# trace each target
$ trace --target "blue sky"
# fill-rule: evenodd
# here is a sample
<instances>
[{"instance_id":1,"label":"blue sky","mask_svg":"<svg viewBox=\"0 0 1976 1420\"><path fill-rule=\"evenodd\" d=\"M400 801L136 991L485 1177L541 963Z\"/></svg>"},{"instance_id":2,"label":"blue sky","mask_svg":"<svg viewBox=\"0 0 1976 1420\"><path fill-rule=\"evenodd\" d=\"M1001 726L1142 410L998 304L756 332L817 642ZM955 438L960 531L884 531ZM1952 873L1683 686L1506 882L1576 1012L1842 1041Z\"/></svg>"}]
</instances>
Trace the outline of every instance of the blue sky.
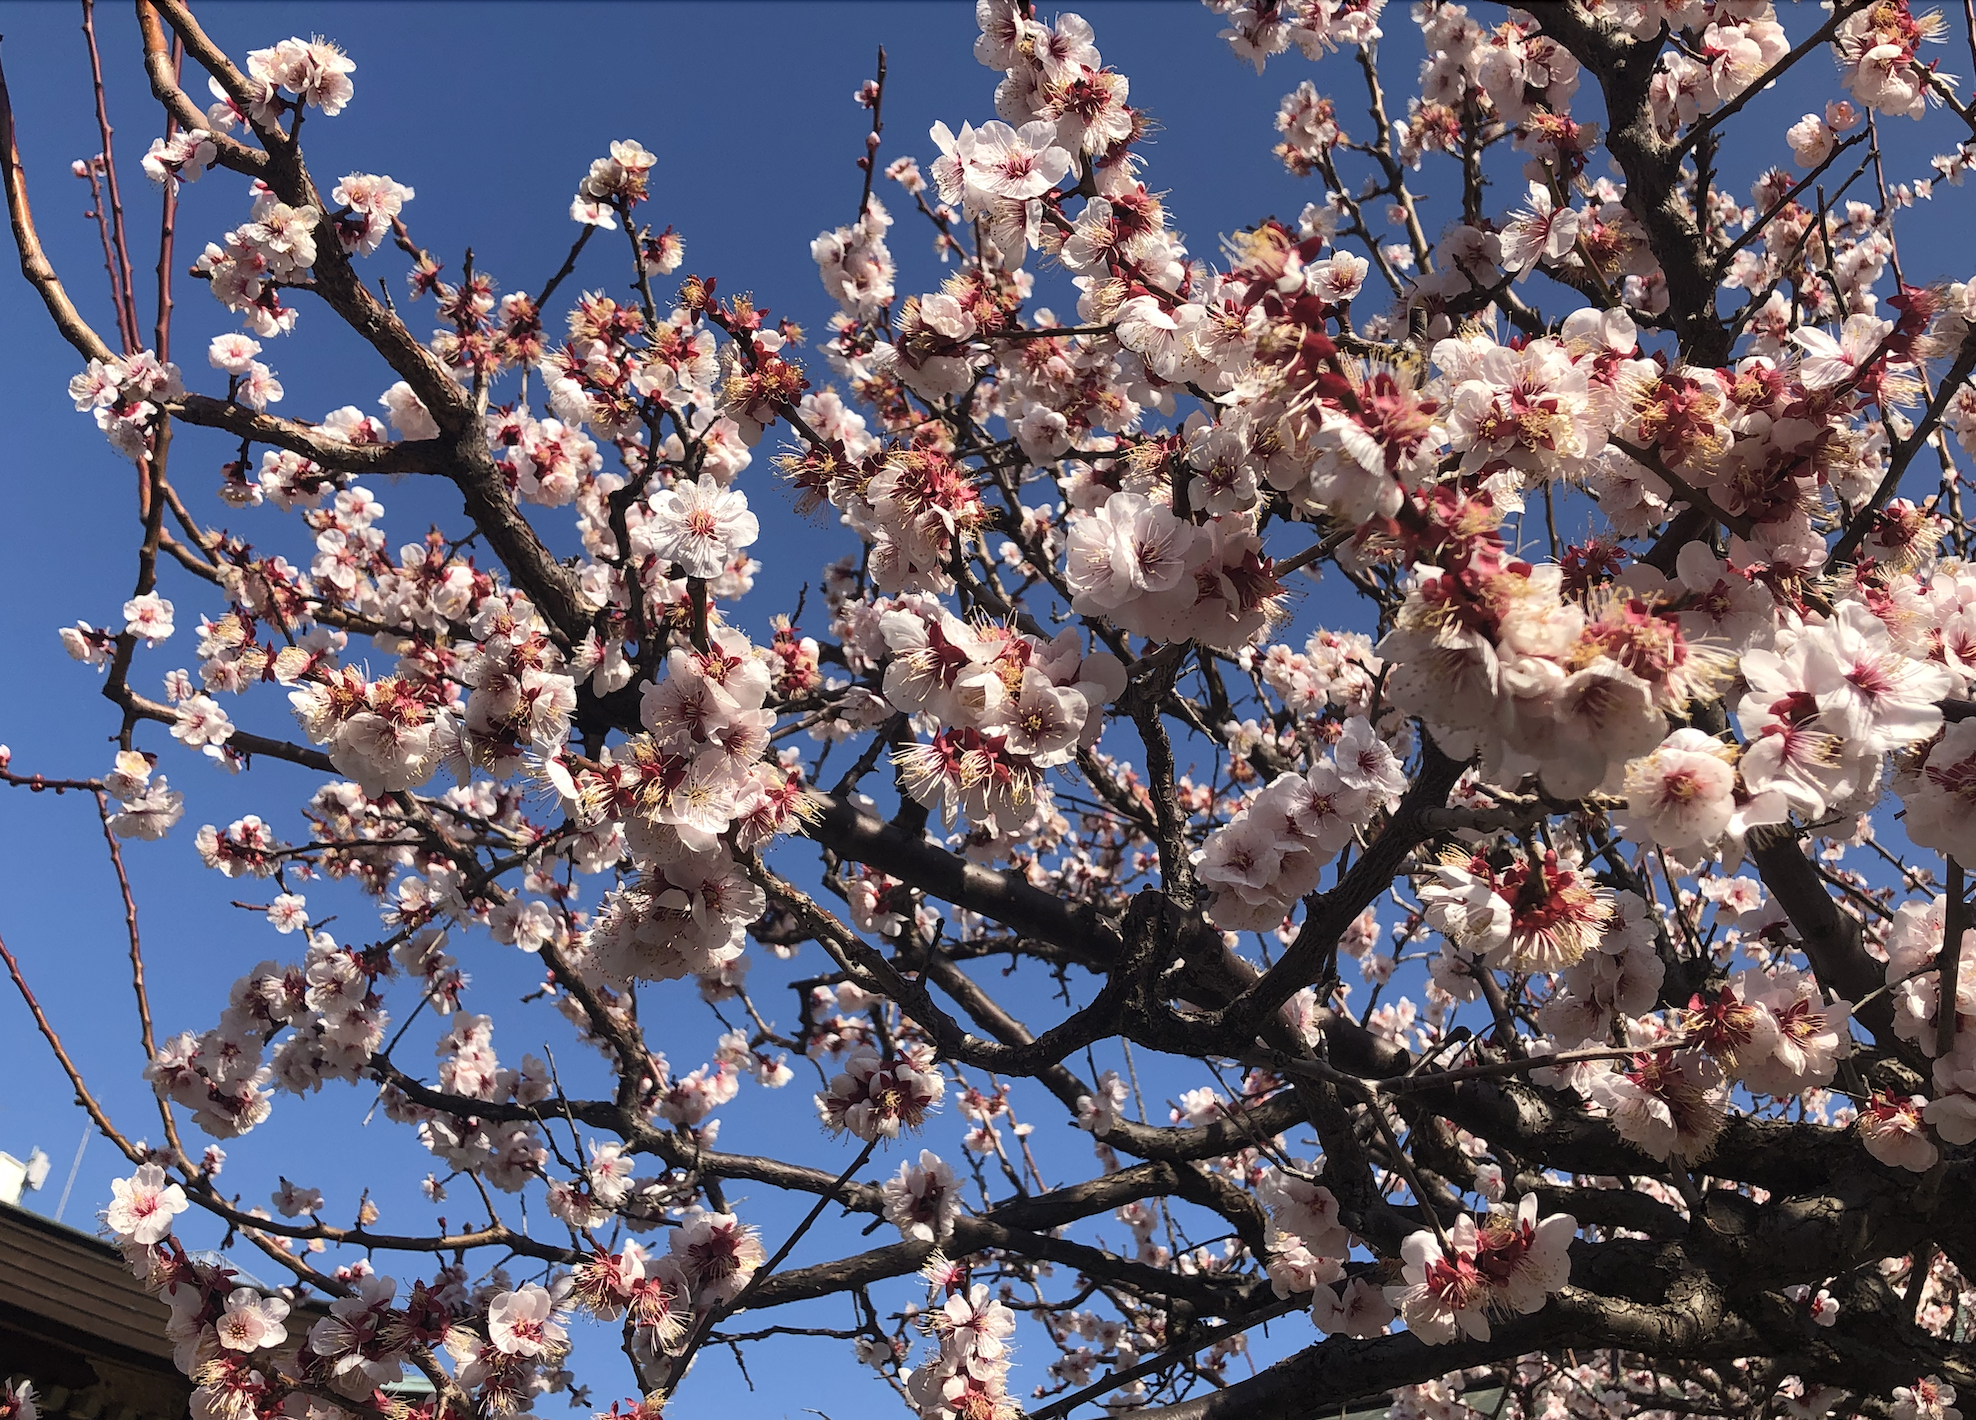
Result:
<instances>
[{"instance_id":1,"label":"blue sky","mask_svg":"<svg viewBox=\"0 0 1976 1420\"><path fill-rule=\"evenodd\" d=\"M336 38L356 59L356 99L339 119L310 119L306 146L319 181L353 170L385 172L418 190L406 214L416 238L456 270L466 245L503 290L540 287L575 235L564 211L577 179L613 138L635 137L660 156L648 219L684 233L687 267L819 331L830 309L807 253L811 236L854 215L866 114L849 100L883 42L891 55L882 161L907 153L930 160L929 124L991 118L995 76L972 61L972 4L541 5L217 4L201 11L210 32L236 56L293 34ZM0 733L18 769L88 776L108 769L115 714L54 637L60 623L110 623L130 589L136 539L131 472L62 393L79 360L58 340L26 283L0 277L0 380L14 395L0 471L10 501L0 573L0 649L15 693L0 702ZM1214 255L1218 235L1273 214L1289 220L1319 189L1287 175L1269 151L1278 99L1305 76L1337 95L1347 131L1365 128L1352 61L1279 58L1260 81L1214 37L1219 21L1195 4L1078 4L1159 129L1146 146L1147 174L1198 254ZM91 805L10 791L0 798L0 928L96 1089L132 1137L158 1132L136 1044L120 908ZM211 1025L234 978L264 958L292 959L301 947L229 901L266 902L269 888L203 871L191 846L195 827L257 811L293 837L312 776L269 763L232 780L146 726L140 737L188 799L187 821L161 844L129 844L160 1034ZM41 235L86 316L111 328L100 250L69 162L98 150L75 6L16 0L6 6L4 56ZM280 1096L271 1122L233 1146L226 1180L249 1202L264 1202L278 1171L323 1188L344 1222L364 1181L384 1177L384 1224L413 1230L431 1217L413 1186L432 1164L404 1129L361 1123L369 1096L334 1085L306 1103ZM48 1189L28 1204L52 1213L83 1125L65 1082L11 991L0 991L0 1149L45 1148L55 1159ZM155 258L157 197L136 163L155 131L128 7L106 5L98 15L141 291ZM293 414L310 419L347 402L370 410L389 377L322 313L307 308L296 336L269 345ZM759 634L828 560L851 549L848 533L800 521L758 457L744 484L763 519L763 576L739 617ZM781 1366L757 1365L751 1414L892 1402L852 1367L841 1342L793 1343ZM189 432L174 451L174 478L199 517L303 561L295 522L270 509L230 512L213 495L225 445ZM787 1148L820 1167L849 1160L814 1131L805 1080L785 1092L729 1109L722 1147ZM1831 89L1829 63L1815 56L1788 90L1756 101L1727 160L1745 171L1788 159L1782 128ZM1967 276L1968 196L1947 188L1902 229L1909 279ZM240 180L217 172L183 194L178 265L246 215ZM447 490L412 481L376 486L396 541L466 524ZM192 622L213 603L168 564L161 590L180 604L178 638L139 657L135 683L153 695L165 670L192 663ZM546 1006L494 1011L504 1061L552 1041L567 1076L587 1068ZM209 385L202 347L232 322L182 274L176 353L194 386ZM479 939L454 946L490 1002L511 1002L534 984L533 961ZM903 294L938 282L926 229L885 183ZM1889 126L1890 178L1917 177L1954 136L1938 121ZM100 1138L89 1145L65 1219L87 1228L122 1164ZM1419 39L1395 3L1386 47L1389 102L1401 111ZM681 1411L697 1414L741 1384L726 1356L708 1355ZM623 286L616 234L602 234L574 280L586 288ZM717 1028L685 991L676 995L681 1051L709 1048ZM367 939L373 910L352 896L316 891L311 906L345 913L338 935ZM252 696L233 713L248 728L291 733L278 697ZM786 1021L794 1012L770 961L755 973L760 996ZM1302 623L1356 621L1317 588L1299 614ZM402 260L387 249L370 263L402 299ZM755 1214L773 1245L790 1220L766 1201ZM1422 210L1431 235L1454 214L1445 195ZM597 1400L608 1404L623 1377L599 1370ZM1514 206L1514 179L1495 191L1492 211ZM936 1145L952 1154L957 1124Z\"/></svg>"}]
</instances>

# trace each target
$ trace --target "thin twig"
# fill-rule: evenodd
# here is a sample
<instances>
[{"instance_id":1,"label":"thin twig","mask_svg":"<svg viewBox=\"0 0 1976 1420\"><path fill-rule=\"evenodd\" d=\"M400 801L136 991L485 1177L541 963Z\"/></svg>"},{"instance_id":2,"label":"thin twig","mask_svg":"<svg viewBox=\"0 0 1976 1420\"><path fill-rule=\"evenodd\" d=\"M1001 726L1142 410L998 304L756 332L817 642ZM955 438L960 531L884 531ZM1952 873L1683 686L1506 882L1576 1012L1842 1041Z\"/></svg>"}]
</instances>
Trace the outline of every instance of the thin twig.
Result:
<instances>
[{"instance_id":1,"label":"thin twig","mask_svg":"<svg viewBox=\"0 0 1976 1420\"><path fill-rule=\"evenodd\" d=\"M872 125L865 142L866 153L857 161L864 172L857 221L862 222L869 208L882 130L882 109L887 71L887 56L882 44L878 49L872 109Z\"/></svg>"},{"instance_id":2,"label":"thin twig","mask_svg":"<svg viewBox=\"0 0 1976 1420\"><path fill-rule=\"evenodd\" d=\"M559 286L573 271L580 255L597 228L589 224L584 224L581 232L573 244L562 265L548 281L535 299L534 303L538 316Z\"/></svg>"},{"instance_id":3,"label":"thin twig","mask_svg":"<svg viewBox=\"0 0 1976 1420\"><path fill-rule=\"evenodd\" d=\"M112 1124L106 1112L91 1093L27 983L14 956L0 938L0 956L43 1036L70 1079L78 1098L99 1129L133 1163L143 1162L143 1156Z\"/></svg>"},{"instance_id":4,"label":"thin twig","mask_svg":"<svg viewBox=\"0 0 1976 1420\"><path fill-rule=\"evenodd\" d=\"M828 1190L821 1194L810 1211L777 1251L752 1277L746 1287L726 1306L709 1310L703 1317L693 1335L670 1364L660 1391L669 1396L684 1375L693 1356L705 1342L713 1327L727 1317L739 1312L815 1223L829 1204L836 1199L838 1190L868 1161L878 1144L876 1137L868 1143Z\"/></svg>"},{"instance_id":5,"label":"thin twig","mask_svg":"<svg viewBox=\"0 0 1976 1420\"><path fill-rule=\"evenodd\" d=\"M144 968L135 899L121 855L119 842L110 822L111 816L107 792L100 789L93 793L103 834L117 879L124 908L132 971L133 990L139 1017L141 1040L147 1066L157 1054ZM168 1141L183 1167L193 1167L179 1136L168 1096L159 1094L157 1100L163 1127Z\"/></svg>"},{"instance_id":6,"label":"thin twig","mask_svg":"<svg viewBox=\"0 0 1976 1420\"><path fill-rule=\"evenodd\" d=\"M1938 955L1938 991L1936 1057L1945 1057L1953 1053L1958 1017L1957 998L1959 966L1966 911L1964 899L1964 871L1955 856L1947 857L1947 875L1943 941Z\"/></svg>"},{"instance_id":7,"label":"thin twig","mask_svg":"<svg viewBox=\"0 0 1976 1420\"><path fill-rule=\"evenodd\" d=\"M89 55L97 121L101 138L105 181L110 200L111 230L119 268L113 272L113 297L117 309L119 330L125 344L125 353L134 353L140 348L133 272L125 230L119 183L112 145L113 130L109 120L100 55L93 26L93 0L82 0L82 30L85 36Z\"/></svg>"},{"instance_id":8,"label":"thin twig","mask_svg":"<svg viewBox=\"0 0 1976 1420\"><path fill-rule=\"evenodd\" d=\"M1243 1332L1274 1318L1304 1308L1307 1304L1302 1297L1290 1297L1270 1304L1244 1317L1194 1333L1181 1345L1147 1358L1132 1367L1111 1374L1038 1410L1026 1413L1026 1420L1060 1420L1081 1405L1141 1377L1163 1370L1230 1336Z\"/></svg>"}]
</instances>

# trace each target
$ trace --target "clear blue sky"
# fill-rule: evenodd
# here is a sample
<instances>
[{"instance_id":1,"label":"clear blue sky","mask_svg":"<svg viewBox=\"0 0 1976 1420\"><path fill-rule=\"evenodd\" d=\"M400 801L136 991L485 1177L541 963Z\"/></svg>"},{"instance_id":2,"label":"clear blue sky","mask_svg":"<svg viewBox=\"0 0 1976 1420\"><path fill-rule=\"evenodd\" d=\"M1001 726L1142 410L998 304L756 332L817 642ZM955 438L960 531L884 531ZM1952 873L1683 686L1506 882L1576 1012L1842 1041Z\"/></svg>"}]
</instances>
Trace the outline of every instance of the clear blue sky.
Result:
<instances>
[{"instance_id":1,"label":"clear blue sky","mask_svg":"<svg viewBox=\"0 0 1976 1420\"><path fill-rule=\"evenodd\" d=\"M648 216L684 233L688 268L819 330L829 310L807 252L812 236L854 215L865 113L849 101L882 41L891 55L883 158L933 155L928 125L990 119L995 76L972 61L973 5L972 3L663 5L213 4L201 9L206 26L235 56L294 34L333 37L357 60L355 102L336 120L311 117L306 147L319 180L353 170L384 172L418 189L406 215L417 238L456 269L466 245L506 289L539 287L575 234L564 213L576 180L612 138L636 137L661 157ZM14 411L0 457L9 514L0 566L0 651L15 693L0 703L0 734L21 769L88 776L108 769L115 712L94 694L96 674L63 655L54 628L77 619L110 623L130 590L136 539L131 472L63 395L79 360L57 339L27 285L0 275L0 375ZM1147 176L1198 253L1213 255L1218 235L1272 214L1291 219L1319 190L1288 176L1269 152L1277 100L1303 77L1338 95L1347 131L1365 128L1349 56L1314 66L1291 53L1259 80L1214 37L1220 22L1195 4L1081 3L1103 53L1162 127L1146 147ZM0 927L102 1098L134 1137L158 1132L135 1038L120 910L90 804L0 794ZM130 844L160 1034L212 1025L232 979L265 957L293 958L301 947L228 901L265 902L268 889L203 871L191 846L196 826L258 811L291 837L312 776L269 763L232 780L147 726L140 734L189 801L186 822L161 844ZM86 315L110 329L100 252L70 160L98 151L76 6L13 0L0 17L24 160L44 241ZM333 1219L346 1222L361 1183L385 1177L384 1223L413 1230L431 1217L412 1186L432 1164L402 1128L361 1125L368 1094L336 1085L306 1102L278 1096L272 1121L234 1146L225 1182L263 1204L278 1171L324 1189ZM52 1213L84 1120L11 989L0 990L0 1149L45 1148L55 1160L48 1189L27 1203ZM128 6L106 5L99 16L130 227L146 292L155 251L156 195L136 163L155 131ZM389 377L320 311L306 307L298 334L269 346L289 396L282 410L309 419L346 402L370 409ZM759 458L745 485L764 520L763 578L739 612L757 633L849 538L797 520ZM799 1343L755 1368L751 1415L893 1404L836 1342ZM271 509L230 512L213 495L226 446L194 432L174 449L174 479L200 517L303 561L299 527ZM744 1098L728 1111L722 1147L785 1149L824 1167L840 1156L815 1130L804 1080L778 1096ZM1970 267L1968 194L1944 188L1902 231L1909 277L1961 279ZM219 172L183 194L178 264L246 215L241 181ZM1744 171L1788 159L1781 130L1807 106L1800 85L1758 101L1729 160ZM153 695L165 670L191 664L196 614L214 604L167 563L161 590L180 604L178 637L139 658L135 683ZM411 482L376 485L396 545L434 521L458 535L466 525L443 489ZM182 275L176 352L193 385L209 384L202 348L231 321ZM478 939L455 946L490 1000L510 1003L533 984L533 960ZM504 1061L551 1040L568 1076L580 1070L558 1017L513 1005L493 1012ZM904 294L937 282L923 228L885 184ZM99 1138L86 1154L66 1220L87 1227L123 1164ZM1388 9L1388 95L1400 112L1419 40L1398 2ZM705 1357L678 1413L695 1416L742 1392L730 1360ZM376 920L366 902L317 888L311 908L346 913L334 931L364 941ZM622 286L615 234L605 234L575 278L585 286ZM1927 173L1916 124L1889 132L1893 177ZM250 728L290 733L278 696L228 706ZM716 1034L711 1020L687 1015L674 1065L690 1069ZM792 1017L771 961L754 978L766 1011ZM606 1405L625 1378L606 1361L589 1375ZM402 260L387 249L369 264L402 295ZM790 1220L766 1204L750 1213L774 1242ZM1431 235L1454 214L1445 197L1422 212ZM1299 619L1357 619L1323 607L1320 589ZM1819 99L1831 88L1828 61L1807 63ZM950 1122L935 1145L951 1156L959 1130Z\"/></svg>"}]
</instances>

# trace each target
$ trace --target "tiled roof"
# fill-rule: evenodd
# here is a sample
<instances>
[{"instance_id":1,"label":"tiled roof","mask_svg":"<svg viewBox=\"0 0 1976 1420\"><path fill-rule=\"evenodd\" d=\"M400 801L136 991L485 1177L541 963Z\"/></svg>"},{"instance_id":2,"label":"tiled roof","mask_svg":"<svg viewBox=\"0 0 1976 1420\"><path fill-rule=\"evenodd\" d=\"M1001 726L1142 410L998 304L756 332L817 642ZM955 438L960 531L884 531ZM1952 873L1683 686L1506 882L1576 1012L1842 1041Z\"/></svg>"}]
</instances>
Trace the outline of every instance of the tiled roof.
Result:
<instances>
[{"instance_id":1,"label":"tiled roof","mask_svg":"<svg viewBox=\"0 0 1976 1420\"><path fill-rule=\"evenodd\" d=\"M144 1290L114 1245L20 1208L0 1203L0 1267L4 1267L6 1285L0 1289L0 1323L90 1349L102 1348L108 1355L130 1361L154 1361L171 1370L173 1348L164 1331L170 1308Z\"/></svg>"}]
</instances>

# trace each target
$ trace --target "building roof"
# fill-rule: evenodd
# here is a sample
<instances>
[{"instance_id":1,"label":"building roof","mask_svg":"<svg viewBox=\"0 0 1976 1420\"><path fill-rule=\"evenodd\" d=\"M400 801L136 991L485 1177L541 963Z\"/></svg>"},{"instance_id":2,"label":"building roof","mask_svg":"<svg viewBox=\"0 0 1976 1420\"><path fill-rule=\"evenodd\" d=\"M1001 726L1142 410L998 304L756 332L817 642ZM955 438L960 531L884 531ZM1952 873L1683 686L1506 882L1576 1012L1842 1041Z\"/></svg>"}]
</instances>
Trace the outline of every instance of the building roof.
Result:
<instances>
[{"instance_id":1,"label":"building roof","mask_svg":"<svg viewBox=\"0 0 1976 1420\"><path fill-rule=\"evenodd\" d=\"M13 1328L82 1346L125 1361L159 1363L171 1369L173 1348L166 1334L169 1306L146 1292L115 1245L16 1206L0 1204L0 1256L7 1259L8 1286L0 1296L0 1318Z\"/></svg>"}]
</instances>

